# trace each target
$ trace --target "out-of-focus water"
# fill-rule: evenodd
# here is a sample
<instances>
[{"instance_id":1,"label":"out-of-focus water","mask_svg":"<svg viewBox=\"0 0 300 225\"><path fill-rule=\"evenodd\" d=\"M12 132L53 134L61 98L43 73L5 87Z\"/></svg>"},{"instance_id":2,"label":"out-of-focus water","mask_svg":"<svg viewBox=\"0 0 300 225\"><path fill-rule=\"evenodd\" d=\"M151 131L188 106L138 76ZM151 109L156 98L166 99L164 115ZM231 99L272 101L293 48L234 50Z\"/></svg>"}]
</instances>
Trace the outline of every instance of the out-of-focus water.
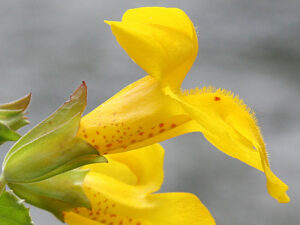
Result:
<instances>
[{"instance_id":1,"label":"out-of-focus water","mask_svg":"<svg viewBox=\"0 0 300 225\"><path fill-rule=\"evenodd\" d=\"M232 0L148 1L56 0L48 1L20 0L0 1L0 101L5 102L19 97L29 92L34 93L29 112L31 124L22 130L22 134L54 111L84 79L88 84L89 94L87 112L101 103L125 86L145 74L138 66L134 64L117 43L108 26L103 23L103 19L120 20L123 12L134 7L157 5L182 8L188 14L198 28L199 38L199 55L194 66L184 82L184 88L207 85L229 89L237 93L256 111L270 154L271 165L274 172L290 186L289 194L292 201L288 204L279 204L268 195L263 174L218 151L199 134L188 134L162 143L166 150L165 165L165 180L162 191L183 191L195 193L210 210L219 225L296 225L300 223L299 211L300 207L300 167L299 163L300 129L300 0ZM48 213L32 207L31 212L36 225L57 225L62 224ZM2 145L0 155L2 160L10 145Z\"/></svg>"}]
</instances>

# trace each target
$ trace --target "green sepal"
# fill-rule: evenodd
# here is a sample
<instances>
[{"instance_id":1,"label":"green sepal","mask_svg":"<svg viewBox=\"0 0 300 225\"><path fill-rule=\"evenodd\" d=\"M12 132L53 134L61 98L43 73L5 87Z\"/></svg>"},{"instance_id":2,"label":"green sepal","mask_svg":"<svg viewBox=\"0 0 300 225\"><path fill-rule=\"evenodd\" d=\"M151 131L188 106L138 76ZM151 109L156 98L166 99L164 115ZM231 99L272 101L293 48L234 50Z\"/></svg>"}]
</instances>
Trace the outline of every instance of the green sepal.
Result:
<instances>
[{"instance_id":1,"label":"green sepal","mask_svg":"<svg viewBox=\"0 0 300 225\"><path fill-rule=\"evenodd\" d=\"M31 97L31 93L22 98L13 102L1 105L0 106L0 144L2 144L7 141L17 141L21 136L15 131L22 127L28 124L29 122L25 116L24 117L24 112L27 108L30 102Z\"/></svg>"},{"instance_id":2,"label":"green sepal","mask_svg":"<svg viewBox=\"0 0 300 225\"><path fill-rule=\"evenodd\" d=\"M0 121L0 145L7 141L16 141L22 136L20 135L16 132L8 127L2 123Z\"/></svg>"},{"instance_id":3,"label":"green sepal","mask_svg":"<svg viewBox=\"0 0 300 225\"><path fill-rule=\"evenodd\" d=\"M29 214L29 209L24 206L23 203L24 201L19 199L11 193L12 192L3 191L0 196L0 224L3 225L33 225L31 218Z\"/></svg>"},{"instance_id":4,"label":"green sepal","mask_svg":"<svg viewBox=\"0 0 300 225\"><path fill-rule=\"evenodd\" d=\"M64 104L54 113L48 118L24 135L10 150L5 158L3 171L5 180L10 183L28 183L40 181L83 165L98 162L107 162L103 156L100 156L97 150L89 144L76 136L79 127L81 116L86 105L87 89L84 82L73 94L68 102Z\"/></svg>"},{"instance_id":5,"label":"green sepal","mask_svg":"<svg viewBox=\"0 0 300 225\"><path fill-rule=\"evenodd\" d=\"M39 182L32 183L26 184L9 184L9 186L14 192L16 194L23 199L28 203L40 208L44 209L52 213L59 219L63 222L63 213L71 210L77 207L83 207L91 209L90 201L86 196L83 190L83 182L85 177L88 172L87 170L76 169Z\"/></svg>"}]
</instances>

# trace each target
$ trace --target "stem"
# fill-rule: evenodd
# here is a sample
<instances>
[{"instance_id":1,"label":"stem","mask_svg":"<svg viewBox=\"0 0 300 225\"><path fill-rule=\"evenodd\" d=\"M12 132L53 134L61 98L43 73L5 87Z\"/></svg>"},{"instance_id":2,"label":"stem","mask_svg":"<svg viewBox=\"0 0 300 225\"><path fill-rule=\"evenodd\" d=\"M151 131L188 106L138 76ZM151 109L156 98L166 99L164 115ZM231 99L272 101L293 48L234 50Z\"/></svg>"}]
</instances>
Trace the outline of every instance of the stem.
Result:
<instances>
[{"instance_id":1,"label":"stem","mask_svg":"<svg viewBox=\"0 0 300 225\"><path fill-rule=\"evenodd\" d=\"M0 177L0 196L5 188L6 184L6 182L4 178L3 174L1 174Z\"/></svg>"}]
</instances>

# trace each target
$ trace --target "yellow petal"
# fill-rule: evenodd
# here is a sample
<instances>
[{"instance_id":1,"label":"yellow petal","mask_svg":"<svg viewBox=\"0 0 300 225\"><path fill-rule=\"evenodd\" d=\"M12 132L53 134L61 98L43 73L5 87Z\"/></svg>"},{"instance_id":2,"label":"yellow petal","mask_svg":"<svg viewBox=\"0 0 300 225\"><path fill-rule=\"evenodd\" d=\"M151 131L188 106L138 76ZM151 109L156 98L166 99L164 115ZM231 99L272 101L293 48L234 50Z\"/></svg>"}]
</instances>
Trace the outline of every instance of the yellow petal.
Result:
<instances>
[{"instance_id":1,"label":"yellow petal","mask_svg":"<svg viewBox=\"0 0 300 225\"><path fill-rule=\"evenodd\" d=\"M160 187L163 181L163 168L164 150L159 144L155 144L150 146L145 147L132 151L121 153L106 155L109 163L105 164L93 164L83 167L85 169L89 169L93 172L100 174L103 176L112 178L126 184L131 185L140 190L140 192L146 194L157 191Z\"/></svg>"},{"instance_id":2,"label":"yellow petal","mask_svg":"<svg viewBox=\"0 0 300 225\"><path fill-rule=\"evenodd\" d=\"M113 33L119 43L133 60L140 66L150 75L161 81L163 85L167 84L173 87L179 88L185 76L191 67L197 55L198 47L198 41L194 26L189 18L182 10L175 8L151 7L146 7L128 10L124 15L121 22L106 21L111 27Z\"/></svg>"},{"instance_id":3,"label":"yellow petal","mask_svg":"<svg viewBox=\"0 0 300 225\"><path fill-rule=\"evenodd\" d=\"M107 205L115 206L104 211L101 211L100 207L96 208L91 211L82 208L76 209L72 212L65 213L64 219L67 224L72 225L147 225L186 225L184 224L193 225L215 225L215 221L207 209L196 196L188 193L165 193L161 194L156 194L150 195L143 200L148 203L148 207L132 208L128 208L125 206L121 206L107 200Z\"/></svg>"},{"instance_id":4,"label":"yellow petal","mask_svg":"<svg viewBox=\"0 0 300 225\"><path fill-rule=\"evenodd\" d=\"M178 103L171 99L162 92L161 87L158 81L150 76L146 76L125 88L110 99L82 118L79 131L78 136L91 144L100 151L101 154L113 153L131 150L162 141L180 134L190 131L190 126L183 125L191 119L181 107Z\"/></svg>"},{"instance_id":5,"label":"yellow petal","mask_svg":"<svg viewBox=\"0 0 300 225\"><path fill-rule=\"evenodd\" d=\"M223 90L211 88L205 88L201 90L195 90L185 93L180 97L172 92L170 88L166 88L165 92L182 104L183 108L187 111L192 118L199 123L199 129L209 141L219 149L227 154L240 160L256 168L265 172L269 194L280 202L283 203L289 202L289 198L286 193L288 186L275 176L270 169L264 142L262 137L254 115L241 100L230 92Z\"/></svg>"},{"instance_id":6,"label":"yellow petal","mask_svg":"<svg viewBox=\"0 0 300 225\"><path fill-rule=\"evenodd\" d=\"M163 176L163 149L157 144L155 145L129 152L116 154L108 156L110 164L103 164L91 165L84 167L91 169L84 181L84 190L91 202L92 206L92 211L85 208L77 208L72 211L64 214L65 222L71 225L83 224L92 225L99 224L112 225L116 225L120 224L125 225L173 225L192 224L190 225L215 224L214 220L206 208L197 197L191 194L185 193L149 194L151 192L158 190L162 182ZM136 183L132 183L132 179L127 180L122 177L136 176Z\"/></svg>"}]
</instances>

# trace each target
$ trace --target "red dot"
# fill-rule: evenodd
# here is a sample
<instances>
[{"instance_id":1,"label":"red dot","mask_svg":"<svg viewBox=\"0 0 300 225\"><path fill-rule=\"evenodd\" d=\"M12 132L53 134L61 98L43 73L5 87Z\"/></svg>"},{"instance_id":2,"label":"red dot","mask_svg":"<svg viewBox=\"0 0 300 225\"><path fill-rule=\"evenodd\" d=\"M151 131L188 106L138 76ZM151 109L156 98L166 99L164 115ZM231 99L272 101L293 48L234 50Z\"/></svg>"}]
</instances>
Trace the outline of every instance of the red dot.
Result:
<instances>
[{"instance_id":1,"label":"red dot","mask_svg":"<svg viewBox=\"0 0 300 225\"><path fill-rule=\"evenodd\" d=\"M215 101L220 101L221 100L220 97L216 96L214 98Z\"/></svg>"},{"instance_id":2,"label":"red dot","mask_svg":"<svg viewBox=\"0 0 300 225\"><path fill-rule=\"evenodd\" d=\"M160 123L159 126L159 127L163 127L164 125L164 123Z\"/></svg>"},{"instance_id":3,"label":"red dot","mask_svg":"<svg viewBox=\"0 0 300 225\"><path fill-rule=\"evenodd\" d=\"M140 132L139 135L143 135L144 133L145 132Z\"/></svg>"},{"instance_id":4,"label":"red dot","mask_svg":"<svg viewBox=\"0 0 300 225\"><path fill-rule=\"evenodd\" d=\"M173 123L171 126L171 128L175 128L176 126L177 125Z\"/></svg>"},{"instance_id":5,"label":"red dot","mask_svg":"<svg viewBox=\"0 0 300 225\"><path fill-rule=\"evenodd\" d=\"M84 138L88 138L88 137L85 133Z\"/></svg>"},{"instance_id":6,"label":"red dot","mask_svg":"<svg viewBox=\"0 0 300 225\"><path fill-rule=\"evenodd\" d=\"M110 143L105 146L107 147L111 147L113 145Z\"/></svg>"},{"instance_id":7,"label":"red dot","mask_svg":"<svg viewBox=\"0 0 300 225\"><path fill-rule=\"evenodd\" d=\"M165 131L165 129L162 129L158 132L161 133Z\"/></svg>"},{"instance_id":8,"label":"red dot","mask_svg":"<svg viewBox=\"0 0 300 225\"><path fill-rule=\"evenodd\" d=\"M135 139L131 141L131 143L135 143L137 141Z\"/></svg>"},{"instance_id":9,"label":"red dot","mask_svg":"<svg viewBox=\"0 0 300 225\"><path fill-rule=\"evenodd\" d=\"M149 137L153 137L153 134L151 133L147 136Z\"/></svg>"},{"instance_id":10,"label":"red dot","mask_svg":"<svg viewBox=\"0 0 300 225\"><path fill-rule=\"evenodd\" d=\"M98 131L96 131L96 134L99 135L101 133Z\"/></svg>"}]
</instances>

